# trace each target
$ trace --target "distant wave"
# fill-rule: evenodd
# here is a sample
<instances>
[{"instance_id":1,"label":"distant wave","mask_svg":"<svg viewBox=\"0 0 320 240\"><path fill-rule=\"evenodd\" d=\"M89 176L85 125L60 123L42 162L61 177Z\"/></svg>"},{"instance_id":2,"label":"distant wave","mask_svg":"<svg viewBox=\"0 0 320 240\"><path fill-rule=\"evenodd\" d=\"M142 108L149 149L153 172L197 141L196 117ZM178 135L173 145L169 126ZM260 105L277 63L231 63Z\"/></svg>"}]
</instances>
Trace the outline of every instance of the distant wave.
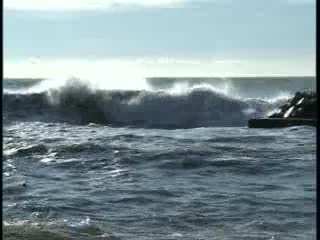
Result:
<instances>
[{"instance_id":1,"label":"distant wave","mask_svg":"<svg viewBox=\"0 0 320 240\"><path fill-rule=\"evenodd\" d=\"M186 91L179 92L138 90L134 91L126 90L101 90L93 89L88 85L79 81L73 80L68 82L64 85L54 89L49 89L39 93L11 93L5 92L3 96L5 121L16 120L55 122L66 122L76 124L82 124L95 123L113 126L127 126L149 128L159 128L170 129L204 127L213 126L245 126L248 119L255 117L262 117L274 109L286 100L286 96L281 98L268 100L258 99L248 99L237 97L225 91L220 91L216 88L204 87L194 87Z\"/></svg>"}]
</instances>

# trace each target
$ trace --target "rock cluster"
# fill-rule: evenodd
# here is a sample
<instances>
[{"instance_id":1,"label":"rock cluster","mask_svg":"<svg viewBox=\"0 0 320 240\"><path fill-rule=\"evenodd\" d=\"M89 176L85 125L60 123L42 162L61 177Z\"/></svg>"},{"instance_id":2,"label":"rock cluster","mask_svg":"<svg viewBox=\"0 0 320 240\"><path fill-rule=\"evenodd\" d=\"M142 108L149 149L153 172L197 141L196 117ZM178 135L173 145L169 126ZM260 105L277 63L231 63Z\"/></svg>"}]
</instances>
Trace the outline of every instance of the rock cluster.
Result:
<instances>
[{"instance_id":1,"label":"rock cluster","mask_svg":"<svg viewBox=\"0 0 320 240\"><path fill-rule=\"evenodd\" d=\"M268 118L301 118L316 119L317 117L317 93L315 92L297 92L293 98L288 101L285 105L281 106L279 112L273 114Z\"/></svg>"}]
</instances>

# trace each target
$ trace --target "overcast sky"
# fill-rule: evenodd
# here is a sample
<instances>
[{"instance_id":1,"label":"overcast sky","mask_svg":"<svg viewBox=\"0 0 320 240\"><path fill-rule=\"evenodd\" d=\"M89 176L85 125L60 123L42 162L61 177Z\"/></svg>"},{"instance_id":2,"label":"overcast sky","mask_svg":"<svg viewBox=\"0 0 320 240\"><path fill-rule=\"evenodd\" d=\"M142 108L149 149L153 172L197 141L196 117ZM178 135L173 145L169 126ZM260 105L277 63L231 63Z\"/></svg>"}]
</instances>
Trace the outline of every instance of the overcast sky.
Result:
<instances>
[{"instance_id":1,"label":"overcast sky","mask_svg":"<svg viewBox=\"0 0 320 240\"><path fill-rule=\"evenodd\" d=\"M219 61L247 61L263 63L277 62L284 65L277 68L285 67L288 74L314 75L315 61L315 1L309 0L202 0L71 0L4 0L4 50L5 70L9 64L14 64L35 59L41 59L46 61L71 59L84 60L91 59L95 61L111 59L147 59L164 58L199 61ZM270 71L270 63L268 68L261 72ZM299 65L298 69L290 69Z\"/></svg>"}]
</instances>

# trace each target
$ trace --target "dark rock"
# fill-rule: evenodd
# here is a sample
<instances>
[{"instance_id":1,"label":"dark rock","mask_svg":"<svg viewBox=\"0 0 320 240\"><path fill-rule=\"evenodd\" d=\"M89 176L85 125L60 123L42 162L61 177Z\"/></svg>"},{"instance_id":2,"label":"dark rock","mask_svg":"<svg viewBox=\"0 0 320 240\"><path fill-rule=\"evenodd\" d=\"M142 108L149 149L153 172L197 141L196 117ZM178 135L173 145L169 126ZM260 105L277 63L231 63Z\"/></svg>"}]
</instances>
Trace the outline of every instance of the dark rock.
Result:
<instances>
[{"instance_id":1,"label":"dark rock","mask_svg":"<svg viewBox=\"0 0 320 240\"><path fill-rule=\"evenodd\" d=\"M291 99L285 104L279 108L279 112L273 114L268 118L311 118L316 119L317 117L317 93L315 92L297 92L293 98Z\"/></svg>"}]
</instances>

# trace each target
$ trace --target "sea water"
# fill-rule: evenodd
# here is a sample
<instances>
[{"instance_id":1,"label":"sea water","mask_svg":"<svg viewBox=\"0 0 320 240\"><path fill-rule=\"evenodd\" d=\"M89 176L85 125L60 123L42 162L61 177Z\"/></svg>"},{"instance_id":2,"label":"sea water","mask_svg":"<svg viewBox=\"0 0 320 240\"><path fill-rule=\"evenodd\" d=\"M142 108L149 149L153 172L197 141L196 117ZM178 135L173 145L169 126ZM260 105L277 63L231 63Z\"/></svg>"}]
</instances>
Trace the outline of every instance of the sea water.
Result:
<instances>
[{"instance_id":1,"label":"sea water","mask_svg":"<svg viewBox=\"0 0 320 240\"><path fill-rule=\"evenodd\" d=\"M315 78L276 78L191 79L147 79L148 88L125 90L92 87L89 83L72 79L56 87L43 80L17 79L4 79L3 110L3 229L5 239L218 239L316 239L316 127L302 126L277 129L248 129L247 119L263 117L274 111L296 92L315 88Z\"/></svg>"}]
</instances>

